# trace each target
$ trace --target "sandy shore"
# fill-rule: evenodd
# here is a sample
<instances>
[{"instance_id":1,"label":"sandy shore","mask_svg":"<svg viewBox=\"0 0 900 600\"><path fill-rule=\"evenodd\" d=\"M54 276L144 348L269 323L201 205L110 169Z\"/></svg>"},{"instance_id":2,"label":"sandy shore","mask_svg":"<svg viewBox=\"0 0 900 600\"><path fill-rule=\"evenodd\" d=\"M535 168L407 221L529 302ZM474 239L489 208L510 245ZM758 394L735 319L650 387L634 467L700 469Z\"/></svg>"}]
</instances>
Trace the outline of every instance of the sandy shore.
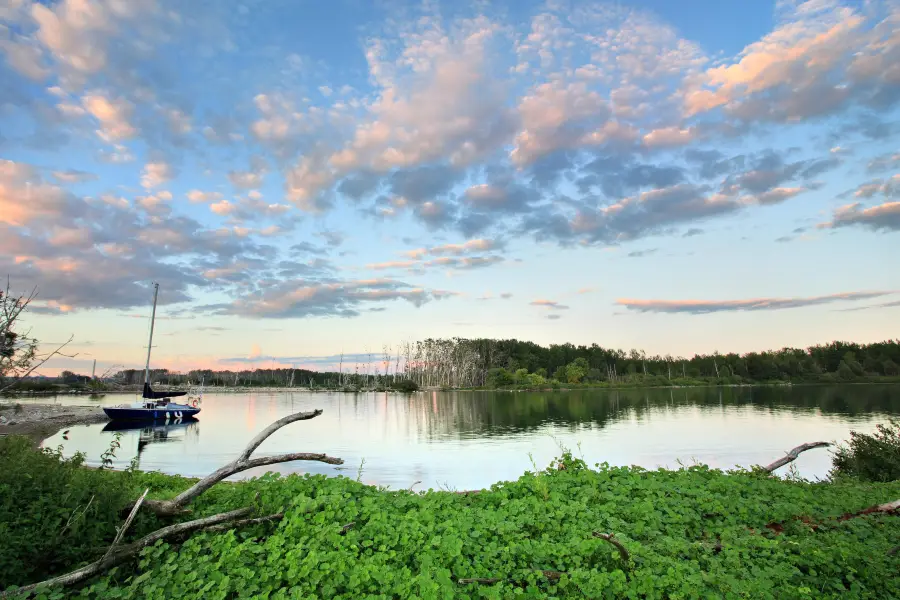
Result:
<instances>
[{"instance_id":1,"label":"sandy shore","mask_svg":"<svg viewBox=\"0 0 900 600\"><path fill-rule=\"evenodd\" d=\"M74 425L106 422L108 418L100 407L78 406L64 406L52 404L37 404L33 403L19 404L12 402L0 402L0 436L7 435L22 435L30 437L36 446L62 428Z\"/></svg>"}]
</instances>

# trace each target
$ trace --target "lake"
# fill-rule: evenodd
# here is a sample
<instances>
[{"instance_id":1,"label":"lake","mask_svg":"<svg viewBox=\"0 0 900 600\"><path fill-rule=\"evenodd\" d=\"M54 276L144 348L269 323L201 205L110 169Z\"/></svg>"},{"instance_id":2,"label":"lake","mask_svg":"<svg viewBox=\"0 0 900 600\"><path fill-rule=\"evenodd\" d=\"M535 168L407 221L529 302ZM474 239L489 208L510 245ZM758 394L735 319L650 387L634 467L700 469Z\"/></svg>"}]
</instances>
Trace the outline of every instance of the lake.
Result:
<instances>
[{"instance_id":1,"label":"lake","mask_svg":"<svg viewBox=\"0 0 900 600\"><path fill-rule=\"evenodd\" d=\"M323 416L289 425L265 441L254 456L291 452L321 452L345 459L344 467L301 461L264 468L281 472L311 472L358 477L367 483L403 489L420 480L417 488L474 489L516 478L527 470L545 467L566 446L590 464L638 465L649 469L701 462L719 468L767 464L802 442L846 440L851 430L871 432L876 425L900 414L900 385L852 385L739 388L592 390L565 392L434 392L413 394L301 392L226 394L207 390L198 422L124 430L114 466L123 469L137 455L141 469L201 477L234 458L255 434L277 419L293 412L323 409ZM71 427L66 437L60 432L43 442L47 447L63 446L65 456L84 451L88 464L96 464L116 434L101 424ZM824 478L830 469L830 450L818 449L803 454L795 464L804 478ZM108 394L95 401L83 396L32 400L80 404L111 405L133 401L135 394Z\"/></svg>"}]
</instances>

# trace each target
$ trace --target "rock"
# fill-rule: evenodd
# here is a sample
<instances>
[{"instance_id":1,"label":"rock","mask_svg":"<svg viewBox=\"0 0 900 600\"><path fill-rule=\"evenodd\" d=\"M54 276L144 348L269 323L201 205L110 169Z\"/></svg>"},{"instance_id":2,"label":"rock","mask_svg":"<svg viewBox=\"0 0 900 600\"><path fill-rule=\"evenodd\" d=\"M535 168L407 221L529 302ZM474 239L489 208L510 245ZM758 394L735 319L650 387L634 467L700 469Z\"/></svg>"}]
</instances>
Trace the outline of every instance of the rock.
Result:
<instances>
[{"instance_id":1,"label":"rock","mask_svg":"<svg viewBox=\"0 0 900 600\"><path fill-rule=\"evenodd\" d=\"M0 416L0 425L7 425L9 421L8 420L5 416Z\"/></svg>"}]
</instances>

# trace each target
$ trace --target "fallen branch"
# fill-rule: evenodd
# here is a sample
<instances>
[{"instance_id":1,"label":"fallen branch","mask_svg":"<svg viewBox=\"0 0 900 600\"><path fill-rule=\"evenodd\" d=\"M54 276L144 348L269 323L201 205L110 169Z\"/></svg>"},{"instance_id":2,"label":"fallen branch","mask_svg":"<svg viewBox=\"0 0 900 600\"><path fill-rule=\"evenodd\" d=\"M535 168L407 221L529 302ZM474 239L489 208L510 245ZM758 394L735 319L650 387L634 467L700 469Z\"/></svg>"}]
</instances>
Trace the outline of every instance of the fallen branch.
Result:
<instances>
[{"instance_id":1,"label":"fallen branch","mask_svg":"<svg viewBox=\"0 0 900 600\"><path fill-rule=\"evenodd\" d=\"M783 457L766 466L761 468L769 473L773 472L779 468L796 460L800 454L808 450L821 447L826 447L832 445L828 442L815 442L813 443L806 443L796 447L791 450Z\"/></svg>"},{"instance_id":2,"label":"fallen branch","mask_svg":"<svg viewBox=\"0 0 900 600\"><path fill-rule=\"evenodd\" d=\"M620 541L614 537L614 534L607 534L595 531L591 534L597 538L605 540L617 548L621 558L625 563L629 563L630 559L630 555L628 551Z\"/></svg>"},{"instance_id":3,"label":"fallen branch","mask_svg":"<svg viewBox=\"0 0 900 600\"><path fill-rule=\"evenodd\" d=\"M508 580L515 583L515 580L508 578L495 578L458 578L456 582L460 585L466 585L475 583L485 585L493 585L502 581ZM541 570L537 572L546 578L552 581L557 581L565 574L564 572L549 570Z\"/></svg>"},{"instance_id":4,"label":"fallen branch","mask_svg":"<svg viewBox=\"0 0 900 600\"><path fill-rule=\"evenodd\" d=\"M171 500L145 500L146 507L159 516L173 516L184 512L184 506L214 485L232 475L256 467L299 460L316 461L338 465L343 464L343 460L318 453L293 453L250 459L252 452L277 430L295 421L312 419L322 414L321 409L310 412L292 414L273 423L256 436L236 459L210 474Z\"/></svg>"},{"instance_id":5,"label":"fallen branch","mask_svg":"<svg viewBox=\"0 0 900 600\"><path fill-rule=\"evenodd\" d=\"M847 513L841 516L839 520L844 521L853 518L865 515L883 513L900 513L900 499L891 502L872 506L859 511L855 513Z\"/></svg>"},{"instance_id":6,"label":"fallen branch","mask_svg":"<svg viewBox=\"0 0 900 600\"><path fill-rule=\"evenodd\" d=\"M150 488L147 488L135 504L123 525L119 529L112 543L102 558L107 558L114 550L131 524L141 506L150 490Z\"/></svg>"},{"instance_id":7,"label":"fallen branch","mask_svg":"<svg viewBox=\"0 0 900 600\"><path fill-rule=\"evenodd\" d=\"M501 578L461 578L457 580L458 584L462 585L466 585L475 583L487 585L492 585L504 580Z\"/></svg>"},{"instance_id":8,"label":"fallen branch","mask_svg":"<svg viewBox=\"0 0 900 600\"><path fill-rule=\"evenodd\" d=\"M350 522L350 523L343 525L339 533L339 535L344 535L352 529L355 524L355 522Z\"/></svg>"},{"instance_id":9,"label":"fallen branch","mask_svg":"<svg viewBox=\"0 0 900 600\"><path fill-rule=\"evenodd\" d=\"M65 586L77 584L128 560L144 548L153 545L158 541L166 538L203 529L218 524L236 520L252 512L253 508L249 507L240 509L174 525L162 528L133 543L120 547L112 553L88 565L66 574L33 584L0 592L0 598L5 598L29 592L39 587Z\"/></svg>"},{"instance_id":10,"label":"fallen branch","mask_svg":"<svg viewBox=\"0 0 900 600\"><path fill-rule=\"evenodd\" d=\"M240 527L259 524L267 522L282 520L285 514L282 512L277 513L261 517L233 521L226 523L211 526L203 529L203 531L207 533L214 532L225 532Z\"/></svg>"}]
</instances>

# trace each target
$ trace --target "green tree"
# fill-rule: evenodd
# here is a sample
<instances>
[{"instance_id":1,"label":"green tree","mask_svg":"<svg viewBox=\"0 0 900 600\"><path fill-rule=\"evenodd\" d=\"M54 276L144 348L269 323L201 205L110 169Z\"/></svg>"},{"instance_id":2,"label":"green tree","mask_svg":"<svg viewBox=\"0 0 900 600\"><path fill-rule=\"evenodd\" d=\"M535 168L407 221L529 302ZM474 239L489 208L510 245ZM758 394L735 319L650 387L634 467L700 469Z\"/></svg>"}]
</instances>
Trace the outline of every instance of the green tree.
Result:
<instances>
[{"instance_id":1,"label":"green tree","mask_svg":"<svg viewBox=\"0 0 900 600\"><path fill-rule=\"evenodd\" d=\"M572 384L580 383L586 373L586 369L578 362L580 361L584 362L584 359L578 359L570 363L566 366L565 371L566 382Z\"/></svg>"},{"instance_id":2,"label":"green tree","mask_svg":"<svg viewBox=\"0 0 900 600\"><path fill-rule=\"evenodd\" d=\"M837 374L840 379L848 381L856 378L856 374L846 361L841 361L837 370Z\"/></svg>"},{"instance_id":3,"label":"green tree","mask_svg":"<svg viewBox=\"0 0 900 600\"><path fill-rule=\"evenodd\" d=\"M567 382L567 369L565 365L561 366L557 367L554 373L554 380L561 382Z\"/></svg>"}]
</instances>

